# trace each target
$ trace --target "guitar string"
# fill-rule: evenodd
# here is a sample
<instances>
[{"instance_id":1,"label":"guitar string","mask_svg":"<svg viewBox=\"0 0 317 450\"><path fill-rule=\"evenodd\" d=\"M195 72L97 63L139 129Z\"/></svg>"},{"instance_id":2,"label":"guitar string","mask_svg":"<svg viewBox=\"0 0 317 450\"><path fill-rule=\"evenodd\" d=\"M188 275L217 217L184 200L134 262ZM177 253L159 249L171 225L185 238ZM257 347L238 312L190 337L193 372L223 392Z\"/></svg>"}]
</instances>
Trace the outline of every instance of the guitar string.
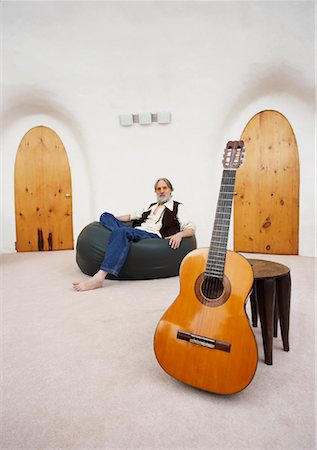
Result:
<instances>
[{"instance_id":1,"label":"guitar string","mask_svg":"<svg viewBox=\"0 0 317 450\"><path fill-rule=\"evenodd\" d=\"M219 208L221 212L222 211L224 210L223 208L225 204L224 201L225 196L226 192L226 180L226 171L224 171L223 174L223 181L219 197L219 201L216 213L216 220L218 220L218 225L219 223ZM216 298L218 293L217 290L219 288L218 284L219 284L218 278L213 278L214 281L212 281L213 287L212 298Z\"/></svg>"},{"instance_id":2,"label":"guitar string","mask_svg":"<svg viewBox=\"0 0 317 450\"><path fill-rule=\"evenodd\" d=\"M209 273L207 284L208 284L208 290L207 288L208 297L209 299L213 299L215 298L216 290L216 280L218 280L214 277L210 275L213 275ZM222 195L222 191L224 186L225 176L225 170L223 173L221 185L217 207L214 228L214 233L219 220L219 208L223 206ZM212 257L214 241L214 236L212 236L211 251L211 257Z\"/></svg>"},{"instance_id":3,"label":"guitar string","mask_svg":"<svg viewBox=\"0 0 317 450\"><path fill-rule=\"evenodd\" d=\"M219 222L220 218L219 211L224 211L225 202L226 196L228 190L227 185L227 173L228 172L224 171L223 176L223 181L222 186L220 192L218 205L216 213L216 219L218 222L218 228L219 226ZM211 279L212 287L212 298L214 299L218 297L219 291L219 279L217 278L213 278Z\"/></svg>"},{"instance_id":4,"label":"guitar string","mask_svg":"<svg viewBox=\"0 0 317 450\"><path fill-rule=\"evenodd\" d=\"M220 221L221 228L224 229L224 223L226 219L226 213L229 217L229 222L230 220L229 212L231 214L235 179L235 170L224 170L223 173L218 204L216 211L215 225L219 226ZM217 298L221 295L223 288L223 279L216 277L209 273L205 284L207 297L213 299ZM212 236L212 242L210 252L210 256L218 263L220 259L222 271L221 272L223 276L226 254L226 249L221 249L225 251L225 253L221 255L221 259L218 254L216 257L213 251L214 236ZM227 236L220 236L220 240L224 238L227 242ZM228 194L230 194L230 199L228 198ZM220 242L220 244L224 244L224 242ZM229 205L226 203L230 201ZM229 232L227 228L226 233ZM220 217L221 213L223 217ZM215 226L214 231L215 233Z\"/></svg>"}]
</instances>

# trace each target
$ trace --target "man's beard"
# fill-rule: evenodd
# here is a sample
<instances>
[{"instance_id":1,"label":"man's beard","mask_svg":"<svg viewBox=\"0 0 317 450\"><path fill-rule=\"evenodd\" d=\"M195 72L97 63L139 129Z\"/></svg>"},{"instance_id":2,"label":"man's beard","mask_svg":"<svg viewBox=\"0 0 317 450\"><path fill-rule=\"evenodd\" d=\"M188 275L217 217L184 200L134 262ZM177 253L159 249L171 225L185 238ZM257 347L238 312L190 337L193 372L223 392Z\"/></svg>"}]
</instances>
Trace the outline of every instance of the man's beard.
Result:
<instances>
[{"instance_id":1,"label":"man's beard","mask_svg":"<svg viewBox=\"0 0 317 450\"><path fill-rule=\"evenodd\" d=\"M167 195L161 194L162 195L157 195L157 200L159 204L163 204L167 202L171 199L172 196L171 195Z\"/></svg>"}]
</instances>

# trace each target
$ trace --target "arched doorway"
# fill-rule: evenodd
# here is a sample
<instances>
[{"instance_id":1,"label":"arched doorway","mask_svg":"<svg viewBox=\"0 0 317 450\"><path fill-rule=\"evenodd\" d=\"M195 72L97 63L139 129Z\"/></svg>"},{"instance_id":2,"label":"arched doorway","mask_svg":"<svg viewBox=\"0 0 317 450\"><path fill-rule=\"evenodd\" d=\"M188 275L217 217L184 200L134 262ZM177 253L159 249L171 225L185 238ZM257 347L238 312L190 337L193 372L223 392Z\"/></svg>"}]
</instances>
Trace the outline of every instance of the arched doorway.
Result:
<instances>
[{"instance_id":1,"label":"arched doorway","mask_svg":"<svg viewBox=\"0 0 317 450\"><path fill-rule=\"evenodd\" d=\"M63 143L57 134L51 129L44 126L36 126L28 131L21 141L17 152L15 164L15 205L16 227L16 250L20 252L31 251L54 250L73 249L72 197L71 182L71 177L68 159Z\"/></svg>"},{"instance_id":2,"label":"arched doorway","mask_svg":"<svg viewBox=\"0 0 317 450\"><path fill-rule=\"evenodd\" d=\"M265 110L253 116L246 126L241 136L245 144L246 151L245 162L237 172L235 189L236 193L234 200L234 251L279 254L298 254L299 216L299 162L297 145L294 133L287 119L279 112L272 110Z\"/></svg>"}]
</instances>

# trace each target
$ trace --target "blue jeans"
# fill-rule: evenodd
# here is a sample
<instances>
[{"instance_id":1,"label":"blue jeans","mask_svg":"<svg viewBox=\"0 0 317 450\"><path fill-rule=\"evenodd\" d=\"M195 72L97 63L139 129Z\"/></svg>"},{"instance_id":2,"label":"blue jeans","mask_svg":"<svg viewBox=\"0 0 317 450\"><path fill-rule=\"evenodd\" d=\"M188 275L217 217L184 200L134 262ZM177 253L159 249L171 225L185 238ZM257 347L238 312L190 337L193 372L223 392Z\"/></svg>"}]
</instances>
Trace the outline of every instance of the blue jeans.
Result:
<instances>
[{"instance_id":1,"label":"blue jeans","mask_svg":"<svg viewBox=\"0 0 317 450\"><path fill-rule=\"evenodd\" d=\"M127 258L130 247L132 242L136 242L142 239L146 239L161 238L156 234L126 226L111 214L106 212L100 216L100 223L105 227L111 231L111 232L106 250L104 259L100 267L100 269L117 277L121 269Z\"/></svg>"}]
</instances>

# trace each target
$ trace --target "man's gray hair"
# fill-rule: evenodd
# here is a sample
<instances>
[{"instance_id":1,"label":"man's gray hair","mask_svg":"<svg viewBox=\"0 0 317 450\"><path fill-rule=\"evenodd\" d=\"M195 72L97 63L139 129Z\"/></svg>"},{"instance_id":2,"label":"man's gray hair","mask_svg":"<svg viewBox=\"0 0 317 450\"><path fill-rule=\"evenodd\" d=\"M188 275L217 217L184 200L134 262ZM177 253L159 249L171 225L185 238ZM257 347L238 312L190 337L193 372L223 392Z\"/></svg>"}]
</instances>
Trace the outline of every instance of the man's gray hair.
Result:
<instances>
[{"instance_id":1,"label":"man's gray hair","mask_svg":"<svg viewBox=\"0 0 317 450\"><path fill-rule=\"evenodd\" d=\"M171 189L172 192L174 189L171 182L166 178L159 178L155 183L154 187L156 191L157 184L161 181L165 182L167 186Z\"/></svg>"}]
</instances>

